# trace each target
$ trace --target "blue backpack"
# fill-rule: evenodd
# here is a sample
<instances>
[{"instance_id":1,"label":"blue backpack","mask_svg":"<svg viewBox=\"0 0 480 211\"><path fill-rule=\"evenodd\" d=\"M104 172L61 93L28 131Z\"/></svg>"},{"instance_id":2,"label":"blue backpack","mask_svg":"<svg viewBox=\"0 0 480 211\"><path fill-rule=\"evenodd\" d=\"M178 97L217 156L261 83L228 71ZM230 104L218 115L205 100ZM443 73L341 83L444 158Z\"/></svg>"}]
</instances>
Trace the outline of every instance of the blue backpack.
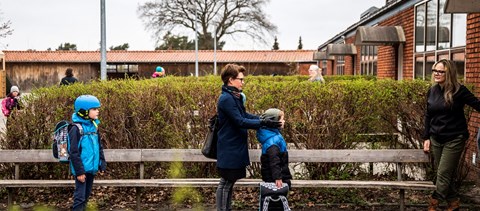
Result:
<instances>
[{"instance_id":1,"label":"blue backpack","mask_svg":"<svg viewBox=\"0 0 480 211\"><path fill-rule=\"evenodd\" d=\"M83 128L80 123L71 123L65 120L64 120L57 123L53 134L53 140L52 149L53 157L59 160L60 163L69 163L70 159L69 151L70 147L69 132L72 127L72 126L76 126L79 130L81 137L83 134Z\"/></svg>"}]
</instances>

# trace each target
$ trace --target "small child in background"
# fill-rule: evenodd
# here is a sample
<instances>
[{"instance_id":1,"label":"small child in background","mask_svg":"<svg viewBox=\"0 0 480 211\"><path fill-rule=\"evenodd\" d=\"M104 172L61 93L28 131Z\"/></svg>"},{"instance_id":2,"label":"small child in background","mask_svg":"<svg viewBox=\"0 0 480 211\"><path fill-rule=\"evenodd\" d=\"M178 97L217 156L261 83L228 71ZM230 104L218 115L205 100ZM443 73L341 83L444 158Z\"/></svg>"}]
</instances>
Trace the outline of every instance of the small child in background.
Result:
<instances>
[{"instance_id":1,"label":"small child in background","mask_svg":"<svg viewBox=\"0 0 480 211\"><path fill-rule=\"evenodd\" d=\"M156 70L152 75L152 78L163 77L165 76L165 69L163 67L159 66L158 67L157 65Z\"/></svg>"},{"instance_id":2,"label":"small child in background","mask_svg":"<svg viewBox=\"0 0 480 211\"><path fill-rule=\"evenodd\" d=\"M2 100L2 111L5 117L6 117L10 116L11 112L15 109L19 110L21 109L19 101L20 93L19 88L16 86L12 86L10 90L10 92L4 100Z\"/></svg>"},{"instance_id":3,"label":"small child in background","mask_svg":"<svg viewBox=\"0 0 480 211\"><path fill-rule=\"evenodd\" d=\"M265 182L274 182L278 188L282 187L283 183L287 183L290 189L292 176L289 169L288 164L289 164L287 146L285 141L278 128L269 128L264 126L257 130L257 139L262 145L261 166L261 170L262 180ZM268 119L282 122L281 128L285 127L284 126L284 112L280 110L275 108L271 108L266 111L259 117L262 119Z\"/></svg>"}]
</instances>

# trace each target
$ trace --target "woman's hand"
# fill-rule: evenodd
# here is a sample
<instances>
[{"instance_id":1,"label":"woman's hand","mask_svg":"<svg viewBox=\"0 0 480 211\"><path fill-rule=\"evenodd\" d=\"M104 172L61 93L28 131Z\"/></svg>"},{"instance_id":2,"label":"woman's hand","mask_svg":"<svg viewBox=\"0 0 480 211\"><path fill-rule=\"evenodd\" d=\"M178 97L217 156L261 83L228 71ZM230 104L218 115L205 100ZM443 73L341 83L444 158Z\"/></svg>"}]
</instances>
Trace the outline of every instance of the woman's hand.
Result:
<instances>
[{"instance_id":1,"label":"woman's hand","mask_svg":"<svg viewBox=\"0 0 480 211\"><path fill-rule=\"evenodd\" d=\"M430 151L430 140L426 140L424 141L424 145L423 149L425 153L429 153Z\"/></svg>"}]
</instances>

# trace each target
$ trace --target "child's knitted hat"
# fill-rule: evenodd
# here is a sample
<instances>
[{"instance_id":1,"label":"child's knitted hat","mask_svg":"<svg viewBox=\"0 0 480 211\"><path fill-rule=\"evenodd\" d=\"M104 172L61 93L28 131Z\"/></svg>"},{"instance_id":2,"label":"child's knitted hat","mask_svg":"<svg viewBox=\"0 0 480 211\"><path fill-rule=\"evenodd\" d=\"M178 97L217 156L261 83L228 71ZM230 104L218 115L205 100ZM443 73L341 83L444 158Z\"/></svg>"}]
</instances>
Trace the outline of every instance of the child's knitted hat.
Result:
<instances>
[{"instance_id":1,"label":"child's knitted hat","mask_svg":"<svg viewBox=\"0 0 480 211\"><path fill-rule=\"evenodd\" d=\"M10 93L15 92L19 92L19 88L16 86L12 86L10 92Z\"/></svg>"},{"instance_id":2,"label":"child's knitted hat","mask_svg":"<svg viewBox=\"0 0 480 211\"><path fill-rule=\"evenodd\" d=\"M265 114L262 114L260 118L265 119L270 119L275 121L279 121L280 120L280 116L282 112L281 110L274 108L269 108L271 109L267 109L264 113Z\"/></svg>"}]
</instances>

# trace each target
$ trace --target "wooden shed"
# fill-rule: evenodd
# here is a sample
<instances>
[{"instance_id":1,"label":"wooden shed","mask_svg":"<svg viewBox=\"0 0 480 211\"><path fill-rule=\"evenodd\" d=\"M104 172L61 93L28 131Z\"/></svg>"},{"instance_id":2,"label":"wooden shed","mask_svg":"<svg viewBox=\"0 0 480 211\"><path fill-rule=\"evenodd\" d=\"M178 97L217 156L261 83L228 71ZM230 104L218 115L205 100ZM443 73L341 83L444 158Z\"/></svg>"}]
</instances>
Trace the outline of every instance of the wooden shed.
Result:
<instances>
[{"instance_id":1,"label":"wooden shed","mask_svg":"<svg viewBox=\"0 0 480 211\"><path fill-rule=\"evenodd\" d=\"M58 84L67 68L73 68L75 77L84 82L98 79L100 75L100 51L4 51L5 55L7 77L13 85L18 85L22 91L27 91L37 87L48 86ZM256 51L221 51L203 50L198 52L199 76L214 74L214 61L216 57L218 75L222 67L229 63L235 63L245 66L248 74L255 75L286 75L305 74L311 64L318 64L313 58L314 50ZM166 50L162 51L107 51L107 75L108 79L128 77L149 78L155 70L156 66L162 66L166 71L166 75L190 76L195 74L195 51L189 50Z\"/></svg>"}]
</instances>

